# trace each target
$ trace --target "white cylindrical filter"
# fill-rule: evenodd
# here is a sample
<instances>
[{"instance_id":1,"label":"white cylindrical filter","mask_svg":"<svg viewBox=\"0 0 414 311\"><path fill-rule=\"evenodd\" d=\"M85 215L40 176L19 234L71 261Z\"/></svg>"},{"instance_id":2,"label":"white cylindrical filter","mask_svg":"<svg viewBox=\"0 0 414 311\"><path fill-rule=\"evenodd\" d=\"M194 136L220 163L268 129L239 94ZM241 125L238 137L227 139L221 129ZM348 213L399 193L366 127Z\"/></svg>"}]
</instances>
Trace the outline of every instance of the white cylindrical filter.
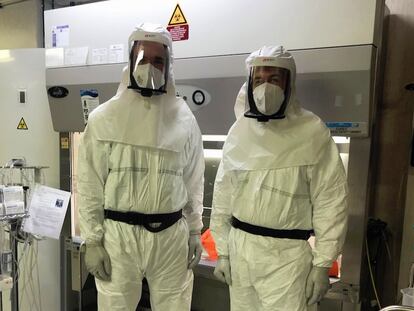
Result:
<instances>
[{"instance_id":1,"label":"white cylindrical filter","mask_svg":"<svg viewBox=\"0 0 414 311\"><path fill-rule=\"evenodd\" d=\"M400 290L403 296L402 301L402 305L405 306L414 306L414 288L410 287Z\"/></svg>"},{"instance_id":2,"label":"white cylindrical filter","mask_svg":"<svg viewBox=\"0 0 414 311\"><path fill-rule=\"evenodd\" d=\"M5 229L3 223L0 223L0 255L3 251L3 250L7 248L5 244L6 240L5 233ZM0 204L1 207L3 205L1 204Z\"/></svg>"},{"instance_id":3,"label":"white cylindrical filter","mask_svg":"<svg viewBox=\"0 0 414 311\"><path fill-rule=\"evenodd\" d=\"M409 287L407 288L402 289L401 292L403 296L402 301L402 305L407 306L414 306L414 289L413 285L414 281L414 263L412 264L411 264L409 280Z\"/></svg>"},{"instance_id":4,"label":"white cylindrical filter","mask_svg":"<svg viewBox=\"0 0 414 311\"><path fill-rule=\"evenodd\" d=\"M4 250L1 254L1 274L11 274L12 272L13 255L11 250Z\"/></svg>"},{"instance_id":5,"label":"white cylindrical filter","mask_svg":"<svg viewBox=\"0 0 414 311\"><path fill-rule=\"evenodd\" d=\"M0 216L3 216L5 212L5 210L3 202L4 201L3 198L3 190L2 190L4 186L4 185L1 184L1 180L0 182Z\"/></svg>"}]
</instances>

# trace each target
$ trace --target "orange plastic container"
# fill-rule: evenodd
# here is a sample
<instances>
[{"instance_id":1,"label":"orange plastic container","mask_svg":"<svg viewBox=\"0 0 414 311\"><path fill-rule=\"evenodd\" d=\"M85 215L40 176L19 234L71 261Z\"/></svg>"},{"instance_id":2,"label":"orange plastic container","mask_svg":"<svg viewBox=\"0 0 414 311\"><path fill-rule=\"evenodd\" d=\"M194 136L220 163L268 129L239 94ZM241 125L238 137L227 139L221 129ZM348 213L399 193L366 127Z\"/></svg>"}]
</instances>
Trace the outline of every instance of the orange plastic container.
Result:
<instances>
[{"instance_id":1,"label":"orange plastic container","mask_svg":"<svg viewBox=\"0 0 414 311\"><path fill-rule=\"evenodd\" d=\"M334 261L332 266L329 271L329 276L332 277L338 277L339 275L339 266L337 261Z\"/></svg>"}]
</instances>

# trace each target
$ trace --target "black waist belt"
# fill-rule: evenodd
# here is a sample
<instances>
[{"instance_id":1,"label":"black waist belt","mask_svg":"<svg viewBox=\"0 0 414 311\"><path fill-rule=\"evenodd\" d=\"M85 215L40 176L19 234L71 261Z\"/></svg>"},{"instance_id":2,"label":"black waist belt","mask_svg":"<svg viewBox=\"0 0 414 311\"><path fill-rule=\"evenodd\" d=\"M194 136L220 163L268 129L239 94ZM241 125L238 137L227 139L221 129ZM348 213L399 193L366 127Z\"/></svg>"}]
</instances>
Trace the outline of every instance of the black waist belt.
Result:
<instances>
[{"instance_id":1,"label":"black waist belt","mask_svg":"<svg viewBox=\"0 0 414 311\"><path fill-rule=\"evenodd\" d=\"M233 227L255 235L277 238L292 239L304 240L308 240L314 230L301 230L297 229L289 230L284 230L274 229L258 226L243 222L232 216L231 223Z\"/></svg>"},{"instance_id":2,"label":"black waist belt","mask_svg":"<svg viewBox=\"0 0 414 311\"><path fill-rule=\"evenodd\" d=\"M126 223L132 225L137 225L144 226L148 231L153 232L159 232L168 228L173 225L182 218L182 209L176 212L163 214L146 214L135 212L123 212L105 209L104 212L104 218Z\"/></svg>"}]
</instances>

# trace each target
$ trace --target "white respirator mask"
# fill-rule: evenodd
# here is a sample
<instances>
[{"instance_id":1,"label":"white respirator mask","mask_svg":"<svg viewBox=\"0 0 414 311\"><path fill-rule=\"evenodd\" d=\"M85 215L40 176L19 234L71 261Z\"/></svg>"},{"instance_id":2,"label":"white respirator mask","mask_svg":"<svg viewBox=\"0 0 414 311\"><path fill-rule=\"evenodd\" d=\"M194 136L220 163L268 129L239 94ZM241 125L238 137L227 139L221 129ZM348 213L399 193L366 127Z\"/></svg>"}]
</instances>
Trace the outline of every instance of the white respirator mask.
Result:
<instances>
[{"instance_id":1,"label":"white respirator mask","mask_svg":"<svg viewBox=\"0 0 414 311\"><path fill-rule=\"evenodd\" d=\"M285 97L284 90L280 86L265 82L256 87L253 91L253 97L258 111L265 115L272 115L278 112L284 101Z\"/></svg>"},{"instance_id":2,"label":"white respirator mask","mask_svg":"<svg viewBox=\"0 0 414 311\"><path fill-rule=\"evenodd\" d=\"M139 87L157 90L162 87L165 83L165 78L163 72L158 69L148 62L147 64L141 65L140 64L136 65L133 72L133 76L135 80Z\"/></svg>"}]
</instances>

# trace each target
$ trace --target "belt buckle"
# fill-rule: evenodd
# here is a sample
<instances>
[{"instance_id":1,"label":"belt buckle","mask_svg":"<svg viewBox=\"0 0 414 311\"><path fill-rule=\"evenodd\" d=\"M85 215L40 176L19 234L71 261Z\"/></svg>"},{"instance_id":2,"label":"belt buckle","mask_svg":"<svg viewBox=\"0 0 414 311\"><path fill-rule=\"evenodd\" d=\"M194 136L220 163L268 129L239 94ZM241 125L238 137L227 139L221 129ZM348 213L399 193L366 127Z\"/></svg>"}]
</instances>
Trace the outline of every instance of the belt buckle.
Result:
<instances>
[{"instance_id":1,"label":"belt buckle","mask_svg":"<svg viewBox=\"0 0 414 311\"><path fill-rule=\"evenodd\" d=\"M127 224L131 225L135 225L134 218L134 214L130 212L127 212Z\"/></svg>"}]
</instances>

